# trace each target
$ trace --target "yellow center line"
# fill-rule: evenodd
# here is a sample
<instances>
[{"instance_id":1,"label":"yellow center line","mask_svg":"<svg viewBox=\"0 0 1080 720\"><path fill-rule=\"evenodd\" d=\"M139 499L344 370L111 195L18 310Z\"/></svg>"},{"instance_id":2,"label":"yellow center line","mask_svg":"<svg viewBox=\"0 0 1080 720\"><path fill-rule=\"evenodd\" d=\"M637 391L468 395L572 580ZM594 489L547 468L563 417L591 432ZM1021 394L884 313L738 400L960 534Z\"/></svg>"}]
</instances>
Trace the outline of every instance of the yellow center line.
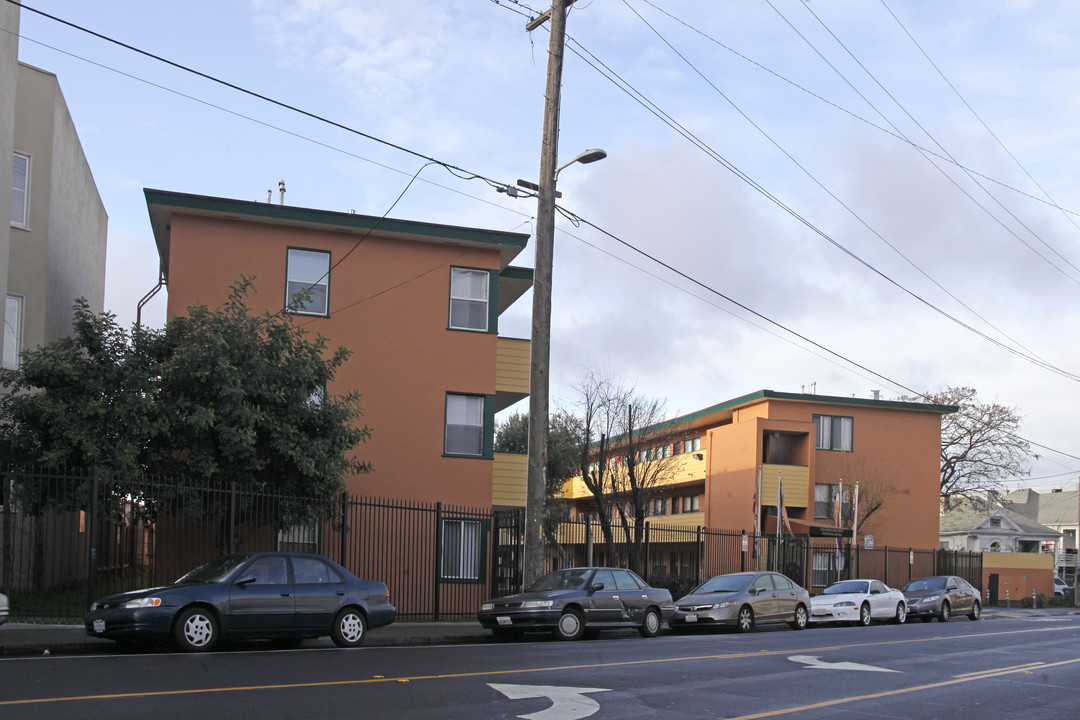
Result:
<instances>
[{"instance_id":1,"label":"yellow center line","mask_svg":"<svg viewBox=\"0 0 1080 720\"><path fill-rule=\"evenodd\" d=\"M1037 663L1032 666L1017 666L995 670L990 670L980 674L917 686L824 701L816 703L730 718L725 720L756 720L812 710L826 708L849 703L882 698L944 687L1029 671L1033 666L1042 669L1066 665L1080 662L1080 658L1050 663Z\"/></svg>"},{"instance_id":2,"label":"yellow center line","mask_svg":"<svg viewBox=\"0 0 1080 720\"><path fill-rule=\"evenodd\" d=\"M687 662L710 660L726 660L844 650L859 648L957 640L1018 634L1027 634L1068 630L1080 630L1080 626L1066 628L1056 627L990 632L948 637L940 636L839 645L832 645L803 649L766 650L650 659L530 668L492 670L444 674L391 677L378 676L361 679L296 683L152 691L0 701L0 707L6 706L83 701L201 694L342 686L370 684L514 675ZM1019 672L1032 666L1024 665L1015 670L1010 668L985 671L989 673ZM960 677L953 682L963 682L970 679L983 679L979 676L970 678ZM766 714L745 717L767 717ZM853 700L844 699L836 702L848 702Z\"/></svg>"},{"instance_id":3,"label":"yellow center line","mask_svg":"<svg viewBox=\"0 0 1080 720\"><path fill-rule=\"evenodd\" d=\"M1044 663L1038 662L1032 662L1034 663L1029 663L1006 667L993 670L987 670L961 674L952 676L955 678L964 678L983 675L988 672L995 672L1016 669L1029 669L1033 667L1042 665Z\"/></svg>"}]
</instances>

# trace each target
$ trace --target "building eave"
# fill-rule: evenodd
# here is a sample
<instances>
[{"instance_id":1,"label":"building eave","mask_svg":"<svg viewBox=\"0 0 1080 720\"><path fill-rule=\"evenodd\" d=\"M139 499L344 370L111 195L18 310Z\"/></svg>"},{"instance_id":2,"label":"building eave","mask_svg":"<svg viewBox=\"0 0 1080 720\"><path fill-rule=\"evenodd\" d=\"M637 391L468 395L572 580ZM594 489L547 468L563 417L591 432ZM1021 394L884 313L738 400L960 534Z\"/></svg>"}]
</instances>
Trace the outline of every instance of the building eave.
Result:
<instances>
[{"instance_id":1,"label":"building eave","mask_svg":"<svg viewBox=\"0 0 1080 720\"><path fill-rule=\"evenodd\" d=\"M523 251L530 235L464 227L297 207L264 202L245 201L165 191L145 188L144 192L162 269L167 278L172 215L178 213L229 220L299 228L353 235L358 239L371 236L390 239L497 250L500 255L500 269L508 269L512 260Z\"/></svg>"}]
</instances>

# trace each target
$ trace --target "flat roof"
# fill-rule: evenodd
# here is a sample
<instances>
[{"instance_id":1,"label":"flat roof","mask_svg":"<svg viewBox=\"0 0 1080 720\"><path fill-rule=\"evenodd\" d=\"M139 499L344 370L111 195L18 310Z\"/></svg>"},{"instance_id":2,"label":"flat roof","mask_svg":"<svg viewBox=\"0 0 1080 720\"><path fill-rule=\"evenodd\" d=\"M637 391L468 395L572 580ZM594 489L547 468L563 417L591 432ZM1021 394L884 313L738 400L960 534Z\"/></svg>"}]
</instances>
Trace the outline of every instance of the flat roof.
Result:
<instances>
[{"instance_id":1,"label":"flat roof","mask_svg":"<svg viewBox=\"0 0 1080 720\"><path fill-rule=\"evenodd\" d=\"M500 251L500 270L508 268L511 261L526 248L529 234L498 231L363 215L349 212L329 211L263 202L237 200L144 188L153 233L158 250L162 270L167 278L172 215L176 213L209 217L356 235L358 237L373 236L417 242L494 249Z\"/></svg>"},{"instance_id":2,"label":"flat roof","mask_svg":"<svg viewBox=\"0 0 1080 720\"><path fill-rule=\"evenodd\" d=\"M732 419L735 411L739 408L769 400L780 400L794 402L893 409L944 414L953 413L959 410L958 406L913 402L882 400L867 398L832 396L814 394L778 392L770 390L761 390L742 396L658 423L647 430L679 425L692 425L696 421L715 416L715 420Z\"/></svg>"}]
</instances>

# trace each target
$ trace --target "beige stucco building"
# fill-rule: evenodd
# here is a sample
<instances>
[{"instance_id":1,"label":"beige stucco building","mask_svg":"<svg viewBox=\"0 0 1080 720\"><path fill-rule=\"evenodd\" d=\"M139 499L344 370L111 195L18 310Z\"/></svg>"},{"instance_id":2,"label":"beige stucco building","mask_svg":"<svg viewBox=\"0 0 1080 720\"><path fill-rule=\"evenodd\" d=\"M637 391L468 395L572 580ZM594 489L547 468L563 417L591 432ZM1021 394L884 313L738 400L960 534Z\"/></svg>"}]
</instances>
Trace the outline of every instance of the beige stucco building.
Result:
<instances>
[{"instance_id":1,"label":"beige stucco building","mask_svg":"<svg viewBox=\"0 0 1080 720\"><path fill-rule=\"evenodd\" d=\"M54 341L70 333L74 299L84 297L95 312L103 310L106 254L107 215L55 74L17 62L18 7L4 2L0 12L0 64L0 148L11 161L2 163L1 180L11 187L11 202L0 207L0 290L5 298L2 355L4 367L16 367L20 351Z\"/></svg>"}]
</instances>

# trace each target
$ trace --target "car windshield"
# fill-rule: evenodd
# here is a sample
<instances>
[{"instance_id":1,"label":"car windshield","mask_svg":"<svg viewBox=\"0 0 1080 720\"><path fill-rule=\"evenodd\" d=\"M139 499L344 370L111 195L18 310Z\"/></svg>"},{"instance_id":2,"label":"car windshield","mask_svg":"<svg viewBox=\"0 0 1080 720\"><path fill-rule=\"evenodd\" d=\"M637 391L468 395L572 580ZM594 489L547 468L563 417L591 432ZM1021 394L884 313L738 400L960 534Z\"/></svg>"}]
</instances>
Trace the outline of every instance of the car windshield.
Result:
<instances>
[{"instance_id":1,"label":"car windshield","mask_svg":"<svg viewBox=\"0 0 1080 720\"><path fill-rule=\"evenodd\" d=\"M945 578L940 577L938 578L926 578L912 581L908 583L903 587L903 591L907 592L928 591L945 589Z\"/></svg>"},{"instance_id":2,"label":"car windshield","mask_svg":"<svg viewBox=\"0 0 1080 720\"><path fill-rule=\"evenodd\" d=\"M868 591L868 583L864 581L845 581L833 585L825 589L822 593L827 595L852 593L861 594L866 594Z\"/></svg>"},{"instance_id":3,"label":"car windshield","mask_svg":"<svg viewBox=\"0 0 1080 720\"><path fill-rule=\"evenodd\" d=\"M550 573L541 578L527 590L533 592L556 590L580 590L585 588L585 583L591 575L592 571L588 569L569 569Z\"/></svg>"},{"instance_id":4,"label":"car windshield","mask_svg":"<svg viewBox=\"0 0 1080 720\"><path fill-rule=\"evenodd\" d=\"M692 591L691 594L717 593L730 592L740 592L745 590L749 585L754 576L750 575L725 575L711 578L703 583Z\"/></svg>"},{"instance_id":5,"label":"car windshield","mask_svg":"<svg viewBox=\"0 0 1080 720\"><path fill-rule=\"evenodd\" d=\"M251 554L236 554L223 556L209 562L189 572L177 580L175 584L196 583L211 583L220 582L237 568L251 558Z\"/></svg>"}]
</instances>

